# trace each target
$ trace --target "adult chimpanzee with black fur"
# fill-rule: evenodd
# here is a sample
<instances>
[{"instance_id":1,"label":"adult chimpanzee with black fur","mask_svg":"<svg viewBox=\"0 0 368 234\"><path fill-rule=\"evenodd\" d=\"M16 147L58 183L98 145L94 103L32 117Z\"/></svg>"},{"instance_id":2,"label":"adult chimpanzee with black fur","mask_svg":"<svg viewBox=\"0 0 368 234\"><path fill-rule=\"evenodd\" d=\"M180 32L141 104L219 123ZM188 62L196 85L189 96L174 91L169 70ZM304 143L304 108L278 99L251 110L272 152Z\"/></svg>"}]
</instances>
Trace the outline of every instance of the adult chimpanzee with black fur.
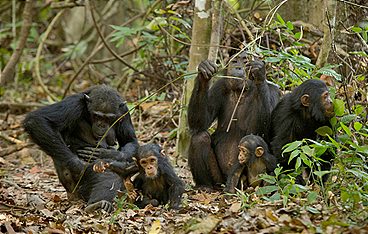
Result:
<instances>
[{"instance_id":1,"label":"adult chimpanzee with black fur","mask_svg":"<svg viewBox=\"0 0 368 234\"><path fill-rule=\"evenodd\" d=\"M154 205L152 206L164 205L168 203L171 208L176 209L180 208L182 196L185 189L183 181L177 176L168 159L161 151L162 151L160 146L156 144L147 144L139 148L136 158L136 162L139 168L139 173L137 177L135 177L133 181L134 187L137 191L142 193L142 197L134 202L141 208L142 208L149 204ZM122 175L121 167L125 173L126 169L126 164L114 162L99 162L94 166L95 171L102 172L107 168L115 172L120 175L126 176L126 173ZM134 197L135 200L138 197Z\"/></svg>"},{"instance_id":2,"label":"adult chimpanzee with black fur","mask_svg":"<svg viewBox=\"0 0 368 234\"><path fill-rule=\"evenodd\" d=\"M225 182L231 170L232 165L237 161L237 156L239 152L238 147L239 142L242 137L249 134L255 134L263 137L267 142L269 139L269 132L271 112L276 105L280 96L280 92L277 86L267 81L264 62L257 60L251 62L246 65L246 54L242 53L231 61L227 73L228 76L233 76L233 78L223 78L219 80L209 89L210 81L217 70L216 65L210 61L205 61L201 62L198 68L198 72L188 109L188 121L192 136L188 154L188 162L195 182L197 187L212 187L218 184ZM216 131L210 136L207 130L211 125L216 118L218 122ZM248 75L244 66L249 68Z\"/></svg>"},{"instance_id":3,"label":"adult chimpanzee with black fur","mask_svg":"<svg viewBox=\"0 0 368 234\"><path fill-rule=\"evenodd\" d=\"M267 143L259 136L250 134L246 136L241 139L238 147L239 149L239 153L237 162L233 166L229 174L227 180L225 191L232 193L234 193L236 188L239 183L239 178L243 184L242 184L245 188L249 186L254 187L261 185L262 181L259 177L260 174L265 173L272 174L276 167L277 161L275 157L269 151Z\"/></svg>"},{"instance_id":4,"label":"adult chimpanzee with black fur","mask_svg":"<svg viewBox=\"0 0 368 234\"><path fill-rule=\"evenodd\" d=\"M281 166L285 169L291 169L295 168L295 159L288 164L289 158L289 154L282 155L282 147L286 144L298 140L302 140L303 138L307 138L315 140L317 137L316 129L323 126L330 126L329 120L334 116L334 107L329 92L325 83L320 80L309 80L304 82L290 93L284 96L272 113L272 127L274 136L271 143L271 148L273 153L276 157ZM321 166L322 170L329 170L333 159L331 153L327 152L320 157L326 162L321 162ZM299 176L296 182L303 184L306 182ZM323 180L325 181L328 177L324 175Z\"/></svg>"},{"instance_id":5,"label":"adult chimpanzee with black fur","mask_svg":"<svg viewBox=\"0 0 368 234\"><path fill-rule=\"evenodd\" d=\"M52 157L60 181L68 193L68 197L76 197L81 198L88 202L88 210L101 208L109 211L113 208L111 204L117 192L122 186L122 182L120 177L113 173L100 174L93 172L92 167L82 160L89 161L96 158L108 158L121 161L132 161L132 157L137 153L138 145L134 129L125 102L116 91L104 85L94 87L84 92L70 96L59 102L39 109L28 114L24 122L25 129L30 135L34 142L40 146L46 153ZM101 141L99 147L93 155L91 147L95 147L109 127L112 126L105 139ZM112 125L121 115L126 115L113 126ZM75 188L79 180L80 180L79 186ZM117 143L117 149L113 147ZM81 157L78 157L78 152Z\"/></svg>"}]
</instances>

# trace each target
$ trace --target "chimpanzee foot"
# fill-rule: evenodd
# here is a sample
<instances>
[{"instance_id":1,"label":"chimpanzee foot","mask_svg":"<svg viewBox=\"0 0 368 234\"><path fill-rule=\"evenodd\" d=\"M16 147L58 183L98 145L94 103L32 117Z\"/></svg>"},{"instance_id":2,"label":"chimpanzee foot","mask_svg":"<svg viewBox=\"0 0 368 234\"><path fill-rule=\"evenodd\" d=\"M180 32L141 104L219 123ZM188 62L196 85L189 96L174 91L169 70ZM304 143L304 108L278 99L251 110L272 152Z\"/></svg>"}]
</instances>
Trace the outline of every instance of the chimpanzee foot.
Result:
<instances>
[{"instance_id":1,"label":"chimpanzee foot","mask_svg":"<svg viewBox=\"0 0 368 234\"><path fill-rule=\"evenodd\" d=\"M112 203L105 200L101 200L101 201L96 202L87 206L85 209L85 210L87 213L91 213L98 210L103 210L109 213L111 213L113 209L113 207Z\"/></svg>"}]
</instances>

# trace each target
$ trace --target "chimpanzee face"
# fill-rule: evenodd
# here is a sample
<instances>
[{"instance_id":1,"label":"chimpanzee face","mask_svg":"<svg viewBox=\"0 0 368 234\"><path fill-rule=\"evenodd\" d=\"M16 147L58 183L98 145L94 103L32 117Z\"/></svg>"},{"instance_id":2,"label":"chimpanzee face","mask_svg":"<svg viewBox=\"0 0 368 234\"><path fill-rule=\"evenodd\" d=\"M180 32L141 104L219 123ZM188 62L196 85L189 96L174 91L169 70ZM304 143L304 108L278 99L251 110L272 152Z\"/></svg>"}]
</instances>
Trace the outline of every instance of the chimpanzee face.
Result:
<instances>
[{"instance_id":1,"label":"chimpanzee face","mask_svg":"<svg viewBox=\"0 0 368 234\"><path fill-rule=\"evenodd\" d=\"M154 178L158 175L158 161L156 156L152 155L140 159L139 161L139 165L144 169L146 177L153 179Z\"/></svg>"},{"instance_id":2,"label":"chimpanzee face","mask_svg":"<svg viewBox=\"0 0 368 234\"><path fill-rule=\"evenodd\" d=\"M118 116L112 113L103 113L99 111L94 111L91 113L92 129L92 130L94 137L99 138L101 138L110 127L115 121L116 120Z\"/></svg>"},{"instance_id":3,"label":"chimpanzee face","mask_svg":"<svg viewBox=\"0 0 368 234\"><path fill-rule=\"evenodd\" d=\"M239 151L238 160L240 164L244 164L248 162L250 156L250 152L245 146L239 145Z\"/></svg>"},{"instance_id":4,"label":"chimpanzee face","mask_svg":"<svg viewBox=\"0 0 368 234\"><path fill-rule=\"evenodd\" d=\"M245 65L247 62L247 56L246 52L243 52L231 60L227 70L227 75L241 78L244 78L246 74L245 71Z\"/></svg>"},{"instance_id":5,"label":"chimpanzee face","mask_svg":"<svg viewBox=\"0 0 368 234\"><path fill-rule=\"evenodd\" d=\"M252 162L257 158L258 158L262 157L264 153L264 147L263 149L262 144L257 141L259 141L258 137L257 137L253 135L249 135L242 138L238 147L239 148L239 152L238 159L240 164L244 164L249 162L250 158Z\"/></svg>"},{"instance_id":6,"label":"chimpanzee face","mask_svg":"<svg viewBox=\"0 0 368 234\"><path fill-rule=\"evenodd\" d=\"M90 118L90 122L92 126L92 130L94 138L101 138L114 122L120 117L122 108L125 104L116 91L111 89L106 86L99 86L92 89L87 93L85 95L85 99Z\"/></svg>"},{"instance_id":7,"label":"chimpanzee face","mask_svg":"<svg viewBox=\"0 0 368 234\"><path fill-rule=\"evenodd\" d=\"M333 102L332 101L329 93L327 90L323 92L321 96L321 101L322 105L324 108L325 117L329 119L333 117L335 115L334 110Z\"/></svg>"}]
</instances>

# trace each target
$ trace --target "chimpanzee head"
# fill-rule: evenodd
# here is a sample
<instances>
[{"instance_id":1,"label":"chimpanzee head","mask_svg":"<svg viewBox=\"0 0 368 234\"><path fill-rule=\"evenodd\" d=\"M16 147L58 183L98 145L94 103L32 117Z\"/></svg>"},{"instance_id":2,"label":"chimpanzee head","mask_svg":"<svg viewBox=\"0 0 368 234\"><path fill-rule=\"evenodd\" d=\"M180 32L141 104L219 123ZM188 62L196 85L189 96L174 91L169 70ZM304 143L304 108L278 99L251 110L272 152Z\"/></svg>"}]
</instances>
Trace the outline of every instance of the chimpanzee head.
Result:
<instances>
[{"instance_id":1,"label":"chimpanzee head","mask_svg":"<svg viewBox=\"0 0 368 234\"><path fill-rule=\"evenodd\" d=\"M271 172L275 168L276 164L276 158L270 154L268 147L265 141L259 136L251 134L243 137L239 143L239 152L238 159L240 164L245 164L247 169L246 175L248 182L249 186L255 187L260 185L262 181L259 179L259 175L267 172Z\"/></svg>"},{"instance_id":2,"label":"chimpanzee head","mask_svg":"<svg viewBox=\"0 0 368 234\"><path fill-rule=\"evenodd\" d=\"M85 93L85 98L92 126L92 131L95 138L101 138L107 130L124 112L123 110L126 109L125 103L118 93L116 91L105 85L102 85L94 87Z\"/></svg>"},{"instance_id":3,"label":"chimpanzee head","mask_svg":"<svg viewBox=\"0 0 368 234\"><path fill-rule=\"evenodd\" d=\"M255 159L263 156L265 150L263 146L264 141L261 137L253 135L247 135L241 139L238 147L239 149L239 154L238 159L240 164L244 164L249 163L250 159L254 160Z\"/></svg>"},{"instance_id":4,"label":"chimpanzee head","mask_svg":"<svg viewBox=\"0 0 368 234\"><path fill-rule=\"evenodd\" d=\"M247 53L244 51L232 58L228 66L227 71L227 75L236 77L243 78L246 76L245 67L246 64L248 60L247 57Z\"/></svg>"},{"instance_id":5,"label":"chimpanzee head","mask_svg":"<svg viewBox=\"0 0 368 234\"><path fill-rule=\"evenodd\" d=\"M160 175L160 170L159 165L163 165L160 161L165 159L161 152L162 152L162 150L160 146L156 144L149 144L141 146L140 146L137 157L136 158L137 163L141 171L144 172L146 177L150 179L153 179Z\"/></svg>"},{"instance_id":6,"label":"chimpanzee head","mask_svg":"<svg viewBox=\"0 0 368 234\"><path fill-rule=\"evenodd\" d=\"M293 96L292 101L292 106L294 110L299 111L308 119L312 119L316 121L323 122L327 121L334 116L334 107L328 90L326 85L323 81L319 80L307 80L295 89L292 93Z\"/></svg>"}]
</instances>

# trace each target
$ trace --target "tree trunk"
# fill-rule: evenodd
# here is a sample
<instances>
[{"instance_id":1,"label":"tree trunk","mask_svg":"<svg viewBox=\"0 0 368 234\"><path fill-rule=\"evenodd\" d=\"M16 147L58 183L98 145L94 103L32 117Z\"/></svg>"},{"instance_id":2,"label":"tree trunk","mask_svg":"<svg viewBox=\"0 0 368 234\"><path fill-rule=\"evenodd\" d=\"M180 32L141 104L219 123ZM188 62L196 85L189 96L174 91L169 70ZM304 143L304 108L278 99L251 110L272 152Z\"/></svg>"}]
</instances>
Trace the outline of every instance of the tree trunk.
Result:
<instances>
[{"instance_id":1,"label":"tree trunk","mask_svg":"<svg viewBox=\"0 0 368 234\"><path fill-rule=\"evenodd\" d=\"M188 73L196 71L198 64L202 61L208 58L210 40L211 36L211 15L209 10L211 6L211 0L195 0L195 9L193 22L192 37L191 45L189 54L189 58ZM181 104L181 110L180 115L178 132L177 139L177 153L182 156L187 157L190 140L190 135L188 126L187 115L187 109L190 98L194 85L194 81L195 75L186 80L185 82ZM198 110L199 115L202 110Z\"/></svg>"},{"instance_id":2,"label":"tree trunk","mask_svg":"<svg viewBox=\"0 0 368 234\"><path fill-rule=\"evenodd\" d=\"M320 68L322 67L327 63L330 51L331 51L333 38L334 30L336 26L336 5L338 3L334 0L324 0L323 3L323 10L322 15L324 16L323 25L324 36L323 37L323 43L322 43L320 52L318 56L316 64L316 68Z\"/></svg>"}]
</instances>

